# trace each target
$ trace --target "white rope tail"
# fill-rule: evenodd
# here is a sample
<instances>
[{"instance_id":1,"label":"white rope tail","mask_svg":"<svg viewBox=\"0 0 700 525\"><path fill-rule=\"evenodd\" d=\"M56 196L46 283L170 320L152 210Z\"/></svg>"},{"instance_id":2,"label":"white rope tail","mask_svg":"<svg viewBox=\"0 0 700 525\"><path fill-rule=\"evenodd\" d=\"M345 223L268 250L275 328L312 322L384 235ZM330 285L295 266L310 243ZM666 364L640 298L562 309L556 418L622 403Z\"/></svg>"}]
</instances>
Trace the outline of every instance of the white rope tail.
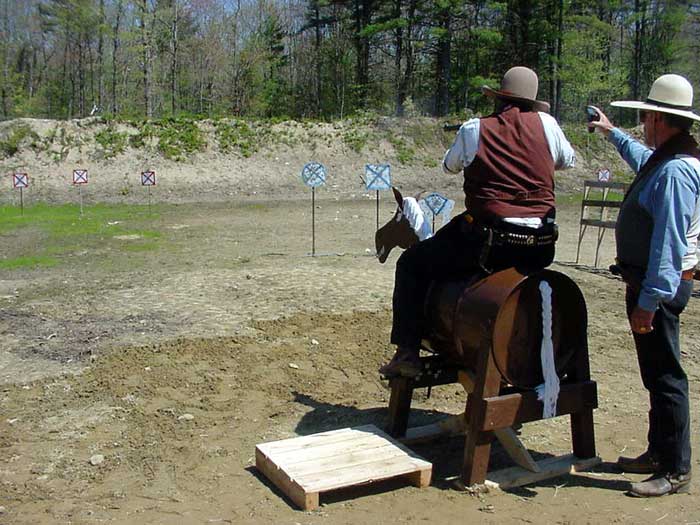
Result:
<instances>
[{"instance_id":1,"label":"white rope tail","mask_svg":"<svg viewBox=\"0 0 700 525\"><path fill-rule=\"evenodd\" d=\"M558 378L554 361L552 337L552 305L551 300L552 290L550 285L545 281L540 281L539 288L542 298L542 324L543 334L541 348L541 362L544 380L544 383L536 387L538 395L538 400L543 401L543 419L550 418L556 415L556 408L560 387L559 378Z\"/></svg>"}]
</instances>

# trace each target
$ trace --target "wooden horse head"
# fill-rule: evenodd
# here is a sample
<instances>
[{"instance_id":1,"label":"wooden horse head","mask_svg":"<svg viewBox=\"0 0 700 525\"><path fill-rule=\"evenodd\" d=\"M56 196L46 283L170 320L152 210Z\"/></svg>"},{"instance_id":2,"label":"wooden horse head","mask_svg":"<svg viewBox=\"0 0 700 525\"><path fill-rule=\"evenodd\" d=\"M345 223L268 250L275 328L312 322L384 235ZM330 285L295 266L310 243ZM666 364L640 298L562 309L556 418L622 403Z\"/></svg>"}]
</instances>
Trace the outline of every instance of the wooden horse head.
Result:
<instances>
[{"instance_id":1,"label":"wooden horse head","mask_svg":"<svg viewBox=\"0 0 700 525\"><path fill-rule=\"evenodd\" d=\"M392 249L397 246L404 249L408 248L419 241L418 235L409 221L403 213L403 196L396 188L392 187L393 193L398 205L397 209L392 219L376 231L375 238L376 253L380 263L384 263Z\"/></svg>"}]
</instances>

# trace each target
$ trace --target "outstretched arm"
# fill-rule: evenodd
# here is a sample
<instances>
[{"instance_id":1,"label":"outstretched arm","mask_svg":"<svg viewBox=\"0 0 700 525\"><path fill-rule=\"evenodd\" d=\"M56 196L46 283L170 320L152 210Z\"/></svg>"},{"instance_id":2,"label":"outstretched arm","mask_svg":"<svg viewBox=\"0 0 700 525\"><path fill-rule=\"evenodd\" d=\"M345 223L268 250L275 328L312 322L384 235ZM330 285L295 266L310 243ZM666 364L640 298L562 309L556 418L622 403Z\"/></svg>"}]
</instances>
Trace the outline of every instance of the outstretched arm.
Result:
<instances>
[{"instance_id":1,"label":"outstretched arm","mask_svg":"<svg viewBox=\"0 0 700 525\"><path fill-rule=\"evenodd\" d=\"M649 148L612 125L609 119L599 108L592 106L598 112L599 120L587 123L589 127L599 131L615 146L622 157L636 174L646 162L651 155L653 151Z\"/></svg>"}]
</instances>

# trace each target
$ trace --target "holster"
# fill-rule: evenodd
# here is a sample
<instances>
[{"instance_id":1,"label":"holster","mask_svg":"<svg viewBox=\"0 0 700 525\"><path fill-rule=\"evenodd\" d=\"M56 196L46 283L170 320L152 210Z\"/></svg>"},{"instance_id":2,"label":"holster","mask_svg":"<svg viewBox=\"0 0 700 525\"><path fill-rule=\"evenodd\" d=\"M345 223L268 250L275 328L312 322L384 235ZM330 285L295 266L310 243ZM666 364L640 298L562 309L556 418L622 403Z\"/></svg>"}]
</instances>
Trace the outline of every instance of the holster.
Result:
<instances>
[{"instance_id":1,"label":"holster","mask_svg":"<svg viewBox=\"0 0 700 525\"><path fill-rule=\"evenodd\" d=\"M634 267L617 261L616 264L610 265L609 269L613 275L620 276L623 280L633 291L637 292L641 291L642 283L646 271L642 268Z\"/></svg>"},{"instance_id":2,"label":"holster","mask_svg":"<svg viewBox=\"0 0 700 525\"><path fill-rule=\"evenodd\" d=\"M473 224L474 227L481 231L485 238L479 257L479 266L488 274L493 273L491 269L487 267L488 260L493 246L501 246L505 245L517 247L530 248L545 246L553 244L558 240L558 226L554 223L548 223L536 229L531 229L526 227L510 224L505 222L501 222L496 226L484 226L477 224Z\"/></svg>"}]
</instances>

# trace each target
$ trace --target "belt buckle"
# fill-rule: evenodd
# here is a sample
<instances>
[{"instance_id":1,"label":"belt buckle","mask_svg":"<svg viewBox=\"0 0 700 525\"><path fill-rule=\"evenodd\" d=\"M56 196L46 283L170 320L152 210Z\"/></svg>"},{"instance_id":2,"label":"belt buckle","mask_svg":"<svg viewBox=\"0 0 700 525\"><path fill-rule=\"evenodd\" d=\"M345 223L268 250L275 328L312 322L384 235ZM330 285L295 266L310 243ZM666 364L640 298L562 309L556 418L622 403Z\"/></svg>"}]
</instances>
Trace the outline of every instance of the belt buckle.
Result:
<instances>
[{"instance_id":1,"label":"belt buckle","mask_svg":"<svg viewBox=\"0 0 700 525\"><path fill-rule=\"evenodd\" d=\"M536 241L535 236L531 234L532 235L528 235L526 239L526 245L529 246L534 246Z\"/></svg>"}]
</instances>

